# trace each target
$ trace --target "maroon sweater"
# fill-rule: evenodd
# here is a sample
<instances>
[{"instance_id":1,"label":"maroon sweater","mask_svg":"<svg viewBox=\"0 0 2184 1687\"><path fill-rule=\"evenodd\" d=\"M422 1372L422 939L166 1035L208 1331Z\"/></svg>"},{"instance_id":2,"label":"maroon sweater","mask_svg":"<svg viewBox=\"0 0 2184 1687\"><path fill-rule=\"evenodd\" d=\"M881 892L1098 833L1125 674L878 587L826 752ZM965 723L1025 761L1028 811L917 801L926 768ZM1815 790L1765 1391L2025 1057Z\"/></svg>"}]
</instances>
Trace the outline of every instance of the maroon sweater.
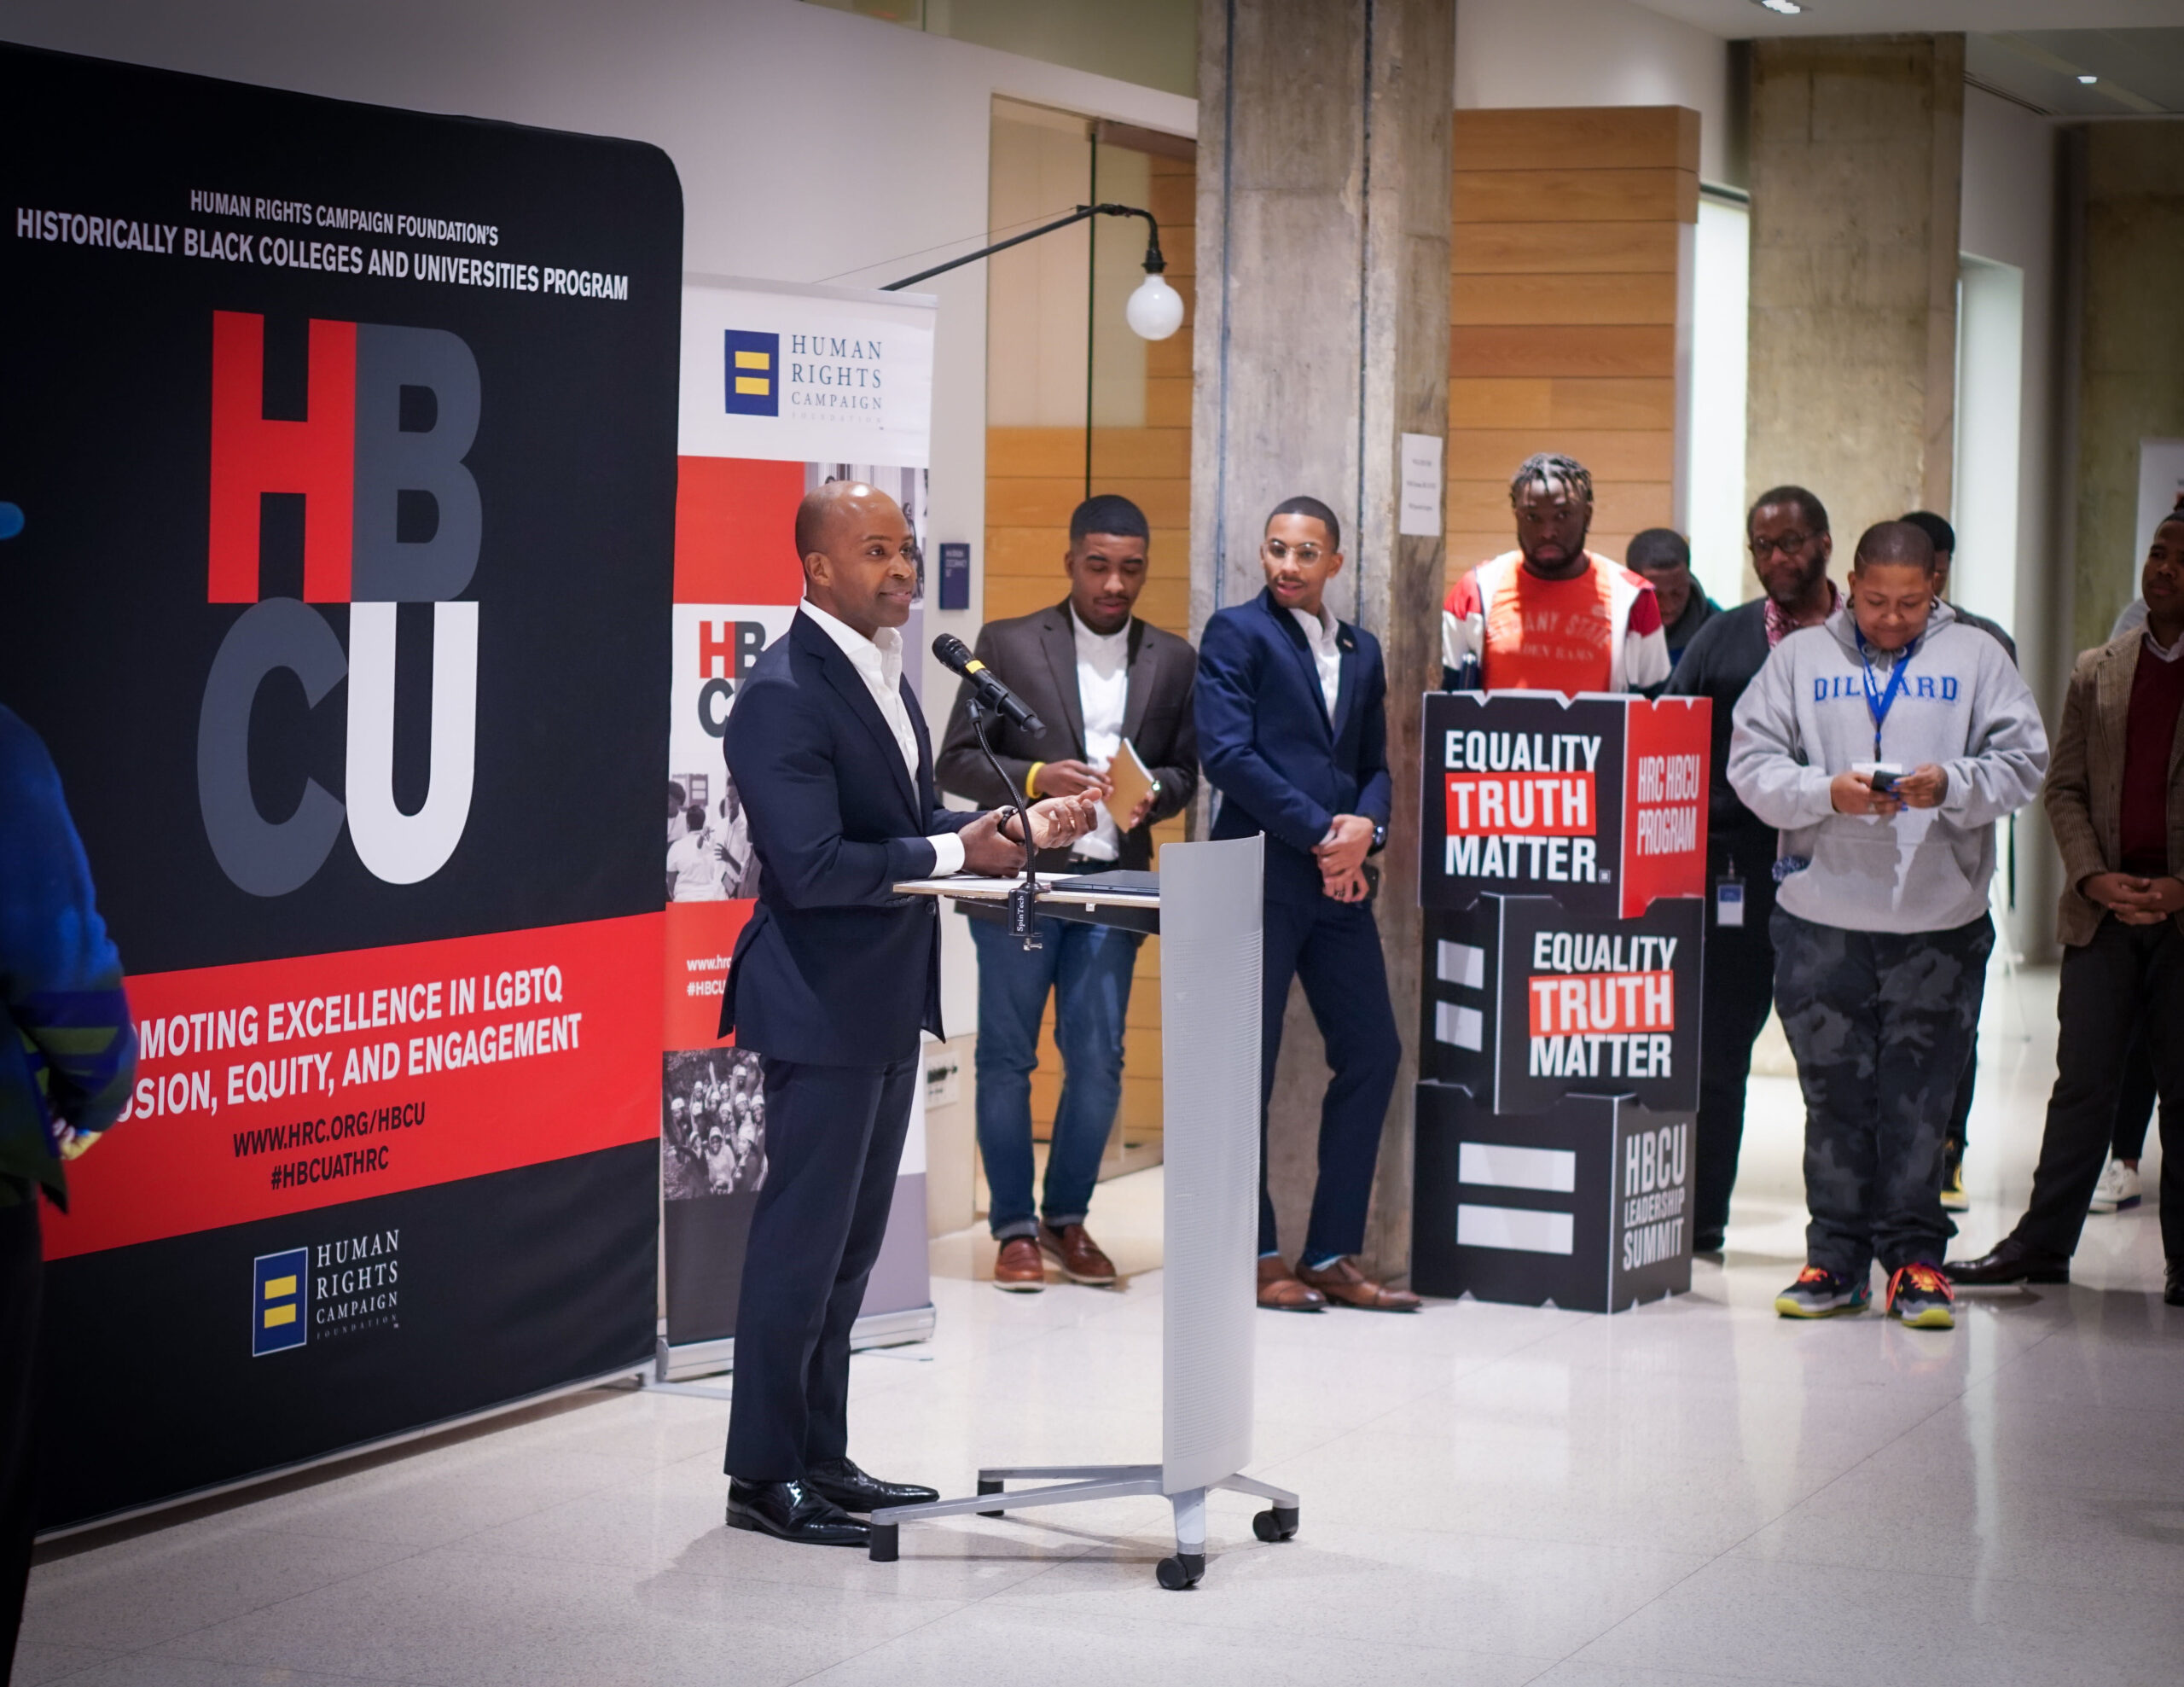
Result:
<instances>
[{"instance_id":1,"label":"maroon sweater","mask_svg":"<svg viewBox=\"0 0 2184 1687\"><path fill-rule=\"evenodd\" d=\"M2137 876L2167 876L2184 870L2184 864L2169 859L2168 771L2181 713L2184 713L2184 658L2165 661L2143 646L2139 653L2127 714L2120 818L2121 871Z\"/></svg>"}]
</instances>

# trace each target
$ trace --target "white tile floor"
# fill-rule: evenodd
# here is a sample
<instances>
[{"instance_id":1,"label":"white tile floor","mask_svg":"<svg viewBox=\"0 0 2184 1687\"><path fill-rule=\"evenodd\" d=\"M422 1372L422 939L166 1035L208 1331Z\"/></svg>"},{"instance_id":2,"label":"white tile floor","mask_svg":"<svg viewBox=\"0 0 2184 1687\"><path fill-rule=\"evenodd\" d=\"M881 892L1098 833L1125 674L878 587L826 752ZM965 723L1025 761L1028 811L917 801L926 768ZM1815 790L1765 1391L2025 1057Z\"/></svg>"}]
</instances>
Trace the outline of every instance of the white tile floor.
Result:
<instances>
[{"instance_id":1,"label":"white tile floor","mask_svg":"<svg viewBox=\"0 0 2184 1687\"><path fill-rule=\"evenodd\" d=\"M2158 1220L2152 1210L2091 1221L2071 1289L1980 1298L1951 1333L1907 1331L1879 1319L1787 1324L1769 1306L1800 1261L1799 1110L1791 1079L1757 1079L1727 1269L1700 1265L1691 1296L1615 1318L1439 1303L1418 1318L1265 1315L1259 1333L1258 1471L1303 1494L1303 1533L1286 1546L1256 1543L1241 1497L1216 1499L1207 1579L1187 1595L1159 1591L1150 1568L1170 1549L1167 1509L1150 1499L905 1530L901 1562L781 1545L722 1528L722 1404L611 1390L56 1556L37 1569L17 1680L96 1687L369 1684L969 1684L1049 1677L1088 1683L1683 1683L2152 1684L2184 1680L2184 1314L2160 1306ZM962 1491L981 1462L1157 1458L1159 1172L1102 1187L1095 1228L1132 1277L1123 1289L1003 1296L974 1278L991 1250L968 1235L935 1247L938 1335L927 1347L857 1358L854 1452L874 1469ZM1990 998L1964 1246L1984 1247L2007 1228L2025 1194L2053 1060L2053 974L2032 974Z\"/></svg>"}]
</instances>

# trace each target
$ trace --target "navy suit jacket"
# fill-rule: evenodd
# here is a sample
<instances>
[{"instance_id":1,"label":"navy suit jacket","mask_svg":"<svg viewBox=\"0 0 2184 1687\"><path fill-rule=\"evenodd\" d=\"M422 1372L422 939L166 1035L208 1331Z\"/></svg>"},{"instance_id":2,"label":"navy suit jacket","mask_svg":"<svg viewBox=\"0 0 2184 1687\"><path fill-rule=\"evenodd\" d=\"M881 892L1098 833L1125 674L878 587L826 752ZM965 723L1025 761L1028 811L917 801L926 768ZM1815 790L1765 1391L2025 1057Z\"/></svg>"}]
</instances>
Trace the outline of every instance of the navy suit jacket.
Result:
<instances>
[{"instance_id":1,"label":"navy suit jacket","mask_svg":"<svg viewBox=\"0 0 2184 1687\"><path fill-rule=\"evenodd\" d=\"M1218 612L1207 622L1201 637L1195 708L1199 753L1208 781L1222 794L1211 835L1216 840L1266 835L1268 895L1319 899L1324 893L1312 854L1338 813L1361 814L1384 826L1390 817L1391 788L1385 755L1385 672L1380 646L1372 633L1347 622L1339 623L1339 681L1334 718L1330 722L1310 643L1294 617L1263 590L1251 602Z\"/></svg>"},{"instance_id":2,"label":"navy suit jacket","mask_svg":"<svg viewBox=\"0 0 2184 1687\"><path fill-rule=\"evenodd\" d=\"M877 1067L915 1055L921 1027L940 1036L938 910L934 898L894 896L894 881L931 876L937 858L928 835L959 829L978 817L942 808L934 783L929 738L916 696L901 687L918 747L918 773L913 782L897 741L854 664L822 627L799 613L787 635L761 653L729 713L724 748L762 869L756 910L739 936L725 988L720 1034L735 1031L739 1045L782 1060L822 1065Z\"/></svg>"}]
</instances>

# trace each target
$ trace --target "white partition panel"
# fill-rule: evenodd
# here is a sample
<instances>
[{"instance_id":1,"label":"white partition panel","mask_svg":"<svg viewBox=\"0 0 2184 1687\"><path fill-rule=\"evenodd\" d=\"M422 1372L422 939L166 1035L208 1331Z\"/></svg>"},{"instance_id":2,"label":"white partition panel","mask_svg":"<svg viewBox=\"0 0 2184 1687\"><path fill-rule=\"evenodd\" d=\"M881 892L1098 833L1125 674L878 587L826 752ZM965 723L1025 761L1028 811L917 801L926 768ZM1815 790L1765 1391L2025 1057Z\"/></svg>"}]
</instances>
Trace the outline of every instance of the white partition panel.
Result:
<instances>
[{"instance_id":1,"label":"white partition panel","mask_svg":"<svg viewBox=\"0 0 2184 1687\"><path fill-rule=\"evenodd\" d=\"M1165 1203L1164 1492L1172 1494L1218 1484L1251 1463L1254 1388L1255 1275L1258 1243L1263 843L1254 839L1167 845L1160 855Z\"/></svg>"}]
</instances>

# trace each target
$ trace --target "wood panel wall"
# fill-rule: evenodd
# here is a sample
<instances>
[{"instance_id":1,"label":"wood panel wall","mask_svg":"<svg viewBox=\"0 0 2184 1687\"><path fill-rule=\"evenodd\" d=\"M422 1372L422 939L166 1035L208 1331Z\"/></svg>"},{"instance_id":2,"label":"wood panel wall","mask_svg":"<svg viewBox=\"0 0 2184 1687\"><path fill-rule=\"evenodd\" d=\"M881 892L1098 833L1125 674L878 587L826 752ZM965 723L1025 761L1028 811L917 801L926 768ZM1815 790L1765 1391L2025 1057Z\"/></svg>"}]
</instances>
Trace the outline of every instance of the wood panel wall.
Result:
<instances>
[{"instance_id":1,"label":"wood panel wall","mask_svg":"<svg viewBox=\"0 0 2184 1687\"><path fill-rule=\"evenodd\" d=\"M1195 174L1191 161L1154 154L1151 160L1151 210L1159 224L1167 279L1186 300L1185 325L1169 339L1147 346L1144 426L1093 429L1090 447L1092 491L1130 497L1145 512L1151 532L1148 579L1136 611L1147 622L1183 637L1188 634L1191 371L1194 285ZM1067 590L1061 571L1070 515L1085 495L1086 433L1082 428L990 428L987 433L984 614L990 620L1022 615L1060 601ZM1124 1097L1116 1142L1158 1143L1162 1131L1159 939L1153 937L1140 951L1126 1026ZM1031 1097L1035 1137L1046 1141L1059 1096L1060 1068L1050 1006L1042 1031ZM1156 844L1182 838L1179 816L1155 829Z\"/></svg>"},{"instance_id":2,"label":"wood panel wall","mask_svg":"<svg viewBox=\"0 0 2184 1687\"><path fill-rule=\"evenodd\" d=\"M1455 113L1449 429L1446 460L1448 580L1514 545L1507 480L1525 457L1543 450L1573 457L1591 470L1596 492L1591 548L1620 560L1631 535L1651 526L1672 526L1676 431L1678 311L1689 296L1687 224L1696 224L1699 114L1684 108L1462 110Z\"/></svg>"}]
</instances>

